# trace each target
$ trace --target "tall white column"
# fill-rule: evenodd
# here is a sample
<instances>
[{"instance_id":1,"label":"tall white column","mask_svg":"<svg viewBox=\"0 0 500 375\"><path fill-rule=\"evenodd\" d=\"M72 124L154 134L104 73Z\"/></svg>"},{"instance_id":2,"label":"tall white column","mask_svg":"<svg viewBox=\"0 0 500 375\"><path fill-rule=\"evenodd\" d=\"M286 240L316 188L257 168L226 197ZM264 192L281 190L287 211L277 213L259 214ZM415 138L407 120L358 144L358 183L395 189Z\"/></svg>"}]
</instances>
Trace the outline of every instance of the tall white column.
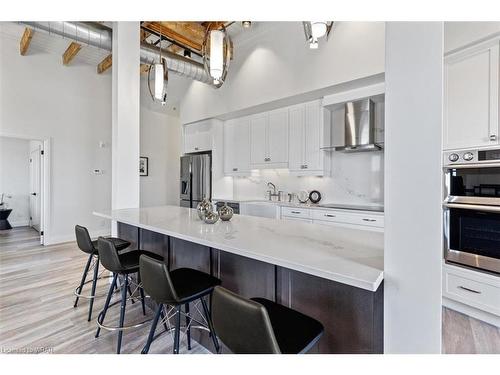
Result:
<instances>
[{"instance_id":1,"label":"tall white column","mask_svg":"<svg viewBox=\"0 0 500 375\"><path fill-rule=\"evenodd\" d=\"M140 27L139 22L115 22L113 26L112 75L112 209L129 208L139 207L140 199L140 183L138 170L140 151L140 74L139 70L140 62Z\"/></svg>"},{"instance_id":2,"label":"tall white column","mask_svg":"<svg viewBox=\"0 0 500 375\"><path fill-rule=\"evenodd\" d=\"M443 252L442 247L442 207L441 146L443 86L443 24L439 22L387 22L386 27L386 53L385 78L386 84L385 125L385 239L384 272L385 276L384 313L384 347L386 353L441 353L441 272Z\"/></svg>"}]
</instances>

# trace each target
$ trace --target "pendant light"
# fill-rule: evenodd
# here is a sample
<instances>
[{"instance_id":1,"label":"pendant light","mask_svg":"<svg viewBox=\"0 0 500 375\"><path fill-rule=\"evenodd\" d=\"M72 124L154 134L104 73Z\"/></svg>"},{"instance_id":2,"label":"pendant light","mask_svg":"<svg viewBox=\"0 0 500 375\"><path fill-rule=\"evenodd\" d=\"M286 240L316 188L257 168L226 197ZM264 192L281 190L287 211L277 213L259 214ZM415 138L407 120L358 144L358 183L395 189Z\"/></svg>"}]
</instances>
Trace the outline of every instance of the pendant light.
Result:
<instances>
[{"instance_id":1,"label":"pendant light","mask_svg":"<svg viewBox=\"0 0 500 375\"><path fill-rule=\"evenodd\" d=\"M306 39L309 43L309 47L312 49L318 49L319 45L318 40L326 36L327 40L335 22L332 21L308 21L303 23L304 31Z\"/></svg>"},{"instance_id":2,"label":"pendant light","mask_svg":"<svg viewBox=\"0 0 500 375\"><path fill-rule=\"evenodd\" d=\"M167 94L168 72L165 59L162 58L162 49L161 42L162 38L161 27L160 28L159 57L159 62L151 65L148 72L148 85L149 91L153 101L160 101L161 105L166 105ZM152 72L154 69L154 93L151 87Z\"/></svg>"},{"instance_id":3,"label":"pendant light","mask_svg":"<svg viewBox=\"0 0 500 375\"><path fill-rule=\"evenodd\" d=\"M231 57L231 52L232 42L224 26L220 29L213 29L212 31L209 24L206 31L204 42L202 47L202 51L205 69L213 80L213 86L217 88L221 87L224 82L227 75L228 68Z\"/></svg>"}]
</instances>

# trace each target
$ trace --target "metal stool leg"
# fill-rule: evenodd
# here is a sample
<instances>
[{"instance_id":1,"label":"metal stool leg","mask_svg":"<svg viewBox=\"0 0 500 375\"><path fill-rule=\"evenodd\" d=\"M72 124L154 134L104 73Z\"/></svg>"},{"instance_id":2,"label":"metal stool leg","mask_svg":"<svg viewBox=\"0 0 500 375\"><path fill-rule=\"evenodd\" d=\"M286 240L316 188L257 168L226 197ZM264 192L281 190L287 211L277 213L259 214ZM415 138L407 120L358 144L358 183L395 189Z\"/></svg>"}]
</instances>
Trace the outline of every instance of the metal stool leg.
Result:
<instances>
[{"instance_id":1,"label":"metal stool leg","mask_svg":"<svg viewBox=\"0 0 500 375\"><path fill-rule=\"evenodd\" d=\"M163 325L166 333L167 331L168 333L169 329L166 322L164 312L163 314L163 309L161 309L160 315L163 322Z\"/></svg>"},{"instance_id":2,"label":"metal stool leg","mask_svg":"<svg viewBox=\"0 0 500 375\"><path fill-rule=\"evenodd\" d=\"M124 275L124 283L122 291L122 296L120 314L120 318L119 327L123 329L125 314L126 307L127 293L128 288L129 290L128 279L128 275ZM123 333L123 330L120 329L118 332L117 353L118 354L120 354L121 349L121 345Z\"/></svg>"},{"instance_id":3,"label":"metal stool leg","mask_svg":"<svg viewBox=\"0 0 500 375\"><path fill-rule=\"evenodd\" d=\"M174 339L174 343L173 354L177 354L179 353L180 333L181 319L182 305L178 305L180 306L177 306L177 312L175 330Z\"/></svg>"},{"instance_id":4,"label":"metal stool leg","mask_svg":"<svg viewBox=\"0 0 500 375\"><path fill-rule=\"evenodd\" d=\"M191 327L190 325L191 321L189 313L190 312L189 307L189 303L186 303L185 306L186 330L187 342L187 346L188 350L191 350Z\"/></svg>"},{"instance_id":5,"label":"metal stool leg","mask_svg":"<svg viewBox=\"0 0 500 375\"><path fill-rule=\"evenodd\" d=\"M86 278L92 259L93 255L91 254L90 254L83 273L80 285L78 289L78 294L81 294L83 286L85 282ZM79 296L76 296L75 303L74 301L74 306L76 309L79 300Z\"/></svg>"},{"instance_id":6,"label":"metal stool leg","mask_svg":"<svg viewBox=\"0 0 500 375\"><path fill-rule=\"evenodd\" d=\"M139 290L141 298L141 302L142 306L143 315L146 315L145 304L145 299L143 287L139 286ZM140 273L138 273L138 284L141 285L141 282Z\"/></svg>"},{"instance_id":7,"label":"metal stool leg","mask_svg":"<svg viewBox=\"0 0 500 375\"><path fill-rule=\"evenodd\" d=\"M93 305L95 297L96 284L98 279L99 261L99 256L97 256L97 258L94 269L93 279L91 296L89 305L88 320L89 321L91 321Z\"/></svg>"},{"instance_id":8,"label":"metal stool leg","mask_svg":"<svg viewBox=\"0 0 500 375\"><path fill-rule=\"evenodd\" d=\"M159 303L155 317L152 323L148 337L146 344L143 349L142 348L141 354L147 354L149 351L150 346L153 340L157 325L160 315L163 315L162 310L164 305L160 304Z\"/></svg>"},{"instance_id":9,"label":"metal stool leg","mask_svg":"<svg viewBox=\"0 0 500 375\"><path fill-rule=\"evenodd\" d=\"M105 316L111 300L112 295L114 292L116 286L118 274L114 273L113 275L113 279L111 284L109 290L103 309L100 313L98 317L98 321L101 325L103 323ZM100 331L100 327L98 327L97 330L95 337L96 339L99 335Z\"/></svg>"},{"instance_id":10,"label":"metal stool leg","mask_svg":"<svg viewBox=\"0 0 500 375\"><path fill-rule=\"evenodd\" d=\"M216 334L212 324L211 315L208 309L206 302L203 297L201 298L200 298L203 308L204 312L209 328L216 352L217 353L219 353L220 348Z\"/></svg>"}]
</instances>

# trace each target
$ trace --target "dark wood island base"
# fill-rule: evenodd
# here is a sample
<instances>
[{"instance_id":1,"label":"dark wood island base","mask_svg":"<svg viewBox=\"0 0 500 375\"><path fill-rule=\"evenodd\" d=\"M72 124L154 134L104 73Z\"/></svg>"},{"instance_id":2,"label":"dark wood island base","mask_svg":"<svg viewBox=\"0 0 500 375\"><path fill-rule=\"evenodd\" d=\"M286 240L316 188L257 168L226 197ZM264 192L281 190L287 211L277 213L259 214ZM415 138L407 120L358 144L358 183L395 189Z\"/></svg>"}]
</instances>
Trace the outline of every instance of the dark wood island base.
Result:
<instances>
[{"instance_id":1,"label":"dark wood island base","mask_svg":"<svg viewBox=\"0 0 500 375\"><path fill-rule=\"evenodd\" d=\"M183 240L122 223L118 223L118 236L131 242L131 249L137 248L154 252L164 257L169 269L184 267L195 268L222 279L222 286L245 297L263 297L277 302L297 310L318 320L324 325L325 333L310 353L351 354L368 354L383 353L383 283L373 292L278 266ZM193 338L212 352L212 342L205 331L193 330Z\"/></svg>"}]
</instances>

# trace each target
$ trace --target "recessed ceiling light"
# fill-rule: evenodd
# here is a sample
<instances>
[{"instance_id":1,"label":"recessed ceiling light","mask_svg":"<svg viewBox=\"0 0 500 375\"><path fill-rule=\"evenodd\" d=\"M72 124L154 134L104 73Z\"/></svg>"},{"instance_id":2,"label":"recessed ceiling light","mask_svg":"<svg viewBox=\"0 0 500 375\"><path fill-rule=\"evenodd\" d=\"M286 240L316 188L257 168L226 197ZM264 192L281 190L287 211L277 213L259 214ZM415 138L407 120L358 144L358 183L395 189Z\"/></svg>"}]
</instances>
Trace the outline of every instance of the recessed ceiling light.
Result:
<instances>
[{"instance_id":1,"label":"recessed ceiling light","mask_svg":"<svg viewBox=\"0 0 500 375\"><path fill-rule=\"evenodd\" d=\"M251 27L252 22L250 21L242 21L241 23L244 29L245 28L247 29Z\"/></svg>"}]
</instances>

